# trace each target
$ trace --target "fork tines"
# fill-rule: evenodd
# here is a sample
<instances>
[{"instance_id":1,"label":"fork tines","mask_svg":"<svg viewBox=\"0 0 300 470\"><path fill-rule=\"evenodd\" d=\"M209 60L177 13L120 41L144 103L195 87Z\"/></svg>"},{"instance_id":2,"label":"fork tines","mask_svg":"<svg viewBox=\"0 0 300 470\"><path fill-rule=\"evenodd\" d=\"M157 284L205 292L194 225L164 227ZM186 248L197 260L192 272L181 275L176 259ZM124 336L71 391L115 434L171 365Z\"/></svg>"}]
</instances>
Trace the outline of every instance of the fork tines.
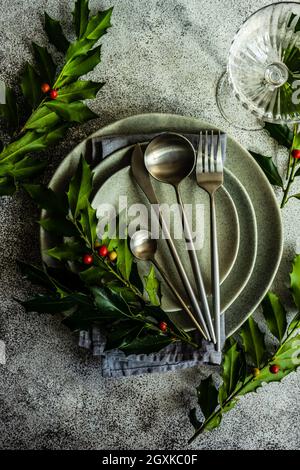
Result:
<instances>
[{"instance_id":1,"label":"fork tines","mask_svg":"<svg viewBox=\"0 0 300 470\"><path fill-rule=\"evenodd\" d=\"M216 130L201 130L199 136L199 143L197 153L197 169L196 167L197 174L202 173L209 173L222 172L224 164L226 152L227 134Z\"/></svg>"}]
</instances>

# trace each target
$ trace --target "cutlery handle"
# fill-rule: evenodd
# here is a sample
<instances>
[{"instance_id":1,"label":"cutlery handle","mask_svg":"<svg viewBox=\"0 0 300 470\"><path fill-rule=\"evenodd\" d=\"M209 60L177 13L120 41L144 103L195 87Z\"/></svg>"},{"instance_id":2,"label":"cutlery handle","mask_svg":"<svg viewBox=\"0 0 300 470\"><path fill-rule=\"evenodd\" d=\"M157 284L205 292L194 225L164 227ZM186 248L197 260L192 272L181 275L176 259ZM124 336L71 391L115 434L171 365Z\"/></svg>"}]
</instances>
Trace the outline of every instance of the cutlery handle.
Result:
<instances>
[{"instance_id":1,"label":"cutlery handle","mask_svg":"<svg viewBox=\"0 0 300 470\"><path fill-rule=\"evenodd\" d=\"M175 297L178 301L182 307L189 316L193 322L196 327L204 337L206 336L202 328L197 321L189 308L167 275L164 270L156 260L157 259L153 258L152 262L172 292Z\"/></svg>"},{"instance_id":2,"label":"cutlery handle","mask_svg":"<svg viewBox=\"0 0 300 470\"><path fill-rule=\"evenodd\" d=\"M217 344L217 351L220 352L222 347L221 343L220 330L220 291L219 268L218 249L217 236L216 213L215 209L215 205L214 192L210 196L211 233L211 267L212 289L213 307L215 323L215 327Z\"/></svg>"},{"instance_id":3,"label":"cutlery handle","mask_svg":"<svg viewBox=\"0 0 300 470\"><path fill-rule=\"evenodd\" d=\"M210 335L214 343L216 343L216 338L211 316L208 303L204 284L198 259L196 254L196 250L194 245L193 238L188 220L185 212L183 203L178 187L175 187L178 204L179 204L181 208L182 218L182 223L185 234L186 242L190 243L191 248L192 249L188 250L191 264L199 296L202 304L202 308L207 324Z\"/></svg>"},{"instance_id":4,"label":"cutlery handle","mask_svg":"<svg viewBox=\"0 0 300 470\"><path fill-rule=\"evenodd\" d=\"M170 234L167 224L166 224L161 212L159 212L159 221L171 254L176 267L188 296L190 299L192 307L202 328L204 332L203 335L205 339L209 340L211 339L199 305L198 299L196 297L189 280L183 265L181 261L176 248L173 240Z\"/></svg>"}]
</instances>

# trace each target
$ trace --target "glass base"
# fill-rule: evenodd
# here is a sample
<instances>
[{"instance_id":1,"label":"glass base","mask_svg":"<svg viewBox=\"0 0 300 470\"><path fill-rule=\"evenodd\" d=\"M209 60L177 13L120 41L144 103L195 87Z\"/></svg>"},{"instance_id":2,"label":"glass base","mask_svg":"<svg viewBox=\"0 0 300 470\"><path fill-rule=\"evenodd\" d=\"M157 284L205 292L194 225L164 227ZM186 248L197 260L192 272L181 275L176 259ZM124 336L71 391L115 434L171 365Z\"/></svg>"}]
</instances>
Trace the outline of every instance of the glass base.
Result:
<instances>
[{"instance_id":1,"label":"glass base","mask_svg":"<svg viewBox=\"0 0 300 470\"><path fill-rule=\"evenodd\" d=\"M225 71L220 77L217 84L216 93L216 100L218 108L223 118L230 124L239 129L249 131L257 131L262 130L264 126L263 122L257 118L247 109L243 105L235 96L232 88L228 80L227 72Z\"/></svg>"}]
</instances>

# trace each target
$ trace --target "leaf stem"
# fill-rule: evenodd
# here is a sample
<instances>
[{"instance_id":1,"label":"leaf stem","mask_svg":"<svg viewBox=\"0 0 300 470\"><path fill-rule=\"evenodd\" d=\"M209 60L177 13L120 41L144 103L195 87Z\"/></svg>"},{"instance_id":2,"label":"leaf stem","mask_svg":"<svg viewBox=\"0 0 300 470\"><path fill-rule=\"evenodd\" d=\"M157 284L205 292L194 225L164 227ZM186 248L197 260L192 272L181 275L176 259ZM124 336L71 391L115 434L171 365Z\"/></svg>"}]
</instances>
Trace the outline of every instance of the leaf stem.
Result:
<instances>
[{"instance_id":1,"label":"leaf stem","mask_svg":"<svg viewBox=\"0 0 300 470\"><path fill-rule=\"evenodd\" d=\"M280 207L283 208L287 202L289 198L289 191L291 186L294 179L295 174L297 166L296 167L297 162L296 159L294 159L290 173L287 185L285 189Z\"/></svg>"}]
</instances>

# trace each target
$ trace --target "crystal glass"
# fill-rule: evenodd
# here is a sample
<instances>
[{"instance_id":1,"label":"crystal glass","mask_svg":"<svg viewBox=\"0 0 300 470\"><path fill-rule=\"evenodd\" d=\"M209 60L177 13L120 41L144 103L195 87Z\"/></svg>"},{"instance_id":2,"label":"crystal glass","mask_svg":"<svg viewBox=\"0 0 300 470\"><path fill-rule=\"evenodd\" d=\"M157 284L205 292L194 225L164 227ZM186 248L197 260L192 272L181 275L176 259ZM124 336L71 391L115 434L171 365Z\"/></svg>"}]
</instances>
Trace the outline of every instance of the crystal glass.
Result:
<instances>
[{"instance_id":1,"label":"crystal glass","mask_svg":"<svg viewBox=\"0 0 300 470\"><path fill-rule=\"evenodd\" d=\"M248 109L261 120L276 123L300 121L300 4L295 2L283 2L271 4L259 10L249 17L236 34L230 47L228 66L228 80L233 89L236 96L247 110Z\"/></svg>"}]
</instances>

